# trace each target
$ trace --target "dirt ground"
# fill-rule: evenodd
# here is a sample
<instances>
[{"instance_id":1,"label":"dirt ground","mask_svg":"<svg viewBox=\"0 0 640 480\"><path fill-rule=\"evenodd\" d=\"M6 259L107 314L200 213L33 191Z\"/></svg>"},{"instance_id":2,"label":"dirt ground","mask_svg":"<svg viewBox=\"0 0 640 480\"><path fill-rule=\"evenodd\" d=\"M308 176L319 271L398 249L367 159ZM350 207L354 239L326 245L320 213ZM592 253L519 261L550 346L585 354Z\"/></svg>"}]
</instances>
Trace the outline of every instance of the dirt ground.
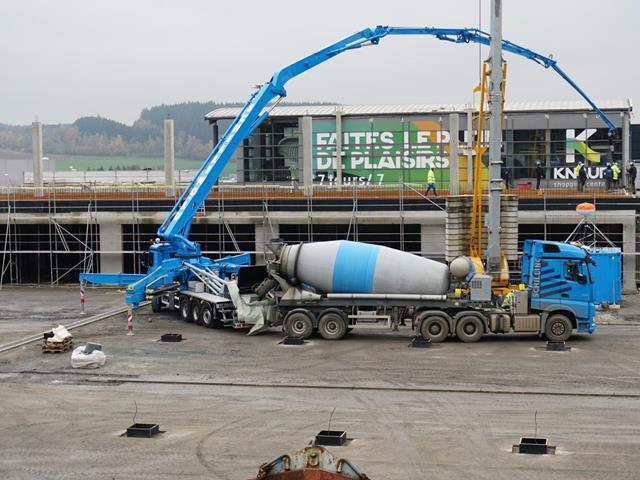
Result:
<instances>
[{"instance_id":1,"label":"dirt ground","mask_svg":"<svg viewBox=\"0 0 640 480\"><path fill-rule=\"evenodd\" d=\"M451 341L426 349L407 348L412 332L355 331L342 341L328 342L316 337L302 346L281 346L281 332L274 330L252 338L231 329L215 330L181 322L169 313L153 314L144 308L136 315L134 336L127 336L124 314L73 330L77 345L90 341L103 344L108 363L98 370L75 370L70 367L70 352L44 355L35 343L0 355L0 479L146 479L183 478L241 480L256 475L259 464L306 446L318 431L326 428L333 409L331 429L346 430L351 440L346 446L329 448L335 455L352 460L372 479L638 479L640 461L640 301L629 296L621 309L601 313L597 333L573 337L568 352L544 352L544 341L533 335L486 336L477 345ZM0 290L0 344L80 318L78 289L21 287ZM557 455L533 456L511 454L511 447L521 437L535 434L557 446ZM87 291L88 316L123 304L123 294L104 288ZM133 422L158 423L163 433L152 439L123 438L122 433ZM171 332L182 333L186 340L173 344L159 342L160 335Z\"/></svg>"}]
</instances>

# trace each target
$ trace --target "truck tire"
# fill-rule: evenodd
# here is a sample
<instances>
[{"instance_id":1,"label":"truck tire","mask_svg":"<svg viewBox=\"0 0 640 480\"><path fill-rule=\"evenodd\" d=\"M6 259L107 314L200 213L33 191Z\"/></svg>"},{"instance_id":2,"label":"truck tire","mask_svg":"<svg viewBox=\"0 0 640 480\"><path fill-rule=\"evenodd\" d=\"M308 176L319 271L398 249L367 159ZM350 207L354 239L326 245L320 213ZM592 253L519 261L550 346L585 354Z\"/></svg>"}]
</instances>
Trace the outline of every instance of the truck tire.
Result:
<instances>
[{"instance_id":1,"label":"truck tire","mask_svg":"<svg viewBox=\"0 0 640 480\"><path fill-rule=\"evenodd\" d=\"M202 323L205 327L209 328L216 329L224 327L224 323L217 318L215 318L214 311L210 304L204 303L201 308L200 317Z\"/></svg>"},{"instance_id":2,"label":"truck tire","mask_svg":"<svg viewBox=\"0 0 640 480\"><path fill-rule=\"evenodd\" d=\"M449 325L446 319L442 317L433 315L434 316L429 316L422 320L420 330L421 335L434 343L439 343L445 341L449 334Z\"/></svg>"},{"instance_id":3,"label":"truck tire","mask_svg":"<svg viewBox=\"0 0 640 480\"><path fill-rule=\"evenodd\" d=\"M470 316L463 316L458 320L456 328L456 335L462 342L469 343L479 341L484 332L484 326L482 321L477 317L468 315Z\"/></svg>"},{"instance_id":4,"label":"truck tire","mask_svg":"<svg viewBox=\"0 0 640 480\"><path fill-rule=\"evenodd\" d=\"M571 337L572 331L572 323L567 316L560 314L552 314L547 320L545 326L545 334L548 340L553 341L566 341Z\"/></svg>"},{"instance_id":5,"label":"truck tire","mask_svg":"<svg viewBox=\"0 0 640 480\"><path fill-rule=\"evenodd\" d=\"M152 299L151 304L152 312L157 313L161 311L162 310L161 297L159 296L154 296Z\"/></svg>"},{"instance_id":6,"label":"truck tire","mask_svg":"<svg viewBox=\"0 0 640 480\"><path fill-rule=\"evenodd\" d=\"M343 316L336 312L326 312L320 317L318 327L319 332L322 337L327 340L341 340L347 333L347 325Z\"/></svg>"},{"instance_id":7,"label":"truck tire","mask_svg":"<svg viewBox=\"0 0 640 480\"><path fill-rule=\"evenodd\" d=\"M285 323L285 333L290 336L300 337L306 339L312 335L314 329L312 320L309 315L301 311L295 311L286 316Z\"/></svg>"},{"instance_id":8,"label":"truck tire","mask_svg":"<svg viewBox=\"0 0 640 480\"><path fill-rule=\"evenodd\" d=\"M201 324L201 307L200 302L196 299L194 299L191 303L191 311L190 315L191 317L191 321L197 324Z\"/></svg>"},{"instance_id":9,"label":"truck tire","mask_svg":"<svg viewBox=\"0 0 640 480\"><path fill-rule=\"evenodd\" d=\"M190 302L187 296L182 295L180 299L180 307L179 311L181 319L186 322L191 322L191 307Z\"/></svg>"}]
</instances>

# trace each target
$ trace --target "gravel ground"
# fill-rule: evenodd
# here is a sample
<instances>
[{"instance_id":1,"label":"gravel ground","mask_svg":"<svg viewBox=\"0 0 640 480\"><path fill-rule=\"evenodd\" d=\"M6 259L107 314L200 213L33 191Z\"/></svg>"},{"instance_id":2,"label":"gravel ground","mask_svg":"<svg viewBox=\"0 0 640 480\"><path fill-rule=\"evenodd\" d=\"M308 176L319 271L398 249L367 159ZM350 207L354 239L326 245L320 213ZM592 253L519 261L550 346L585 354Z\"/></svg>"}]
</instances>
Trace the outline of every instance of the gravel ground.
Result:
<instances>
[{"instance_id":1,"label":"gravel ground","mask_svg":"<svg viewBox=\"0 0 640 480\"><path fill-rule=\"evenodd\" d=\"M329 342L316 338L301 347L279 345L281 333L275 330L252 338L231 329L215 330L181 322L169 314L153 314L144 308L136 314L135 336L126 336L126 319L122 314L73 331L75 342L95 341L103 344L108 361L100 370L71 370L69 354L43 354L35 343L0 355L0 475L1 479L84 479L89 478L140 479L189 478L241 480L256 475L259 464L305 446L319 430L327 428L331 411L335 408L331 429L347 430L351 443L331 451L354 462L373 479L515 479L637 479L640 463L640 329L629 321L640 308L633 298L616 315L616 325L601 325L595 334L574 337L569 343L573 350L563 353L542 351L543 341L532 335L487 336L479 343L470 345L452 341L427 349L407 349L412 332L355 332L343 341ZM14 288L0 291L6 309L0 315L0 339L4 342L78 317L78 289ZM547 437L558 450L554 456L531 456L510 454L511 445L537 429L537 435ZM114 290L88 290L86 311L93 313L122 305L122 295ZM120 436L130 423L137 422L159 423L164 433L153 439L131 439ZM185 342L172 344L158 342L161 333L182 332Z\"/></svg>"}]
</instances>

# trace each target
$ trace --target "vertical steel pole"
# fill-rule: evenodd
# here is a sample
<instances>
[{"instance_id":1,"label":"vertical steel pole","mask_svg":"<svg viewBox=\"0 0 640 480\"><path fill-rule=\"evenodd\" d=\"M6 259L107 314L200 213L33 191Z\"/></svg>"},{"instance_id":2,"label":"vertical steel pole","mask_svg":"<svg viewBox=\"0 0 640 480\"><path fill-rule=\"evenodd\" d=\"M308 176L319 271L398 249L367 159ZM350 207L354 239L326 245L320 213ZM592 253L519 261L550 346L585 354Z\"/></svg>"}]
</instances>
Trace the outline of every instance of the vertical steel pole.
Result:
<instances>
[{"instance_id":1,"label":"vertical steel pole","mask_svg":"<svg viewBox=\"0 0 640 480\"><path fill-rule=\"evenodd\" d=\"M449 116L449 131L450 135L449 146L449 167L450 171L449 180L449 193L452 195L459 195L460 191L459 156L459 117L458 113L451 113Z\"/></svg>"},{"instance_id":2,"label":"vertical steel pole","mask_svg":"<svg viewBox=\"0 0 640 480\"><path fill-rule=\"evenodd\" d=\"M500 240L501 195L502 185L501 176L502 164L501 153L502 139L501 122L502 108L501 87L503 79L502 70L502 21L501 0L491 0L490 16L491 24L490 63L491 70L489 102L490 112L489 127L490 131L489 146L489 213L487 218L488 234L486 257L486 264L488 273L498 273L501 269L501 262L500 253L501 249Z\"/></svg>"},{"instance_id":3,"label":"vertical steel pole","mask_svg":"<svg viewBox=\"0 0 640 480\"><path fill-rule=\"evenodd\" d=\"M622 133L622 160L621 165L622 173L621 182L624 187L628 187L628 183L627 168L633 160L631 159L630 138L630 117L629 112L621 113L622 127L621 131Z\"/></svg>"},{"instance_id":4,"label":"vertical steel pole","mask_svg":"<svg viewBox=\"0 0 640 480\"><path fill-rule=\"evenodd\" d=\"M467 137L466 141L467 157L467 193L472 192L474 183L473 180L474 173L473 166L474 159L473 152L473 141L474 137L473 122L473 108L469 108L466 112L467 128Z\"/></svg>"},{"instance_id":5,"label":"vertical steel pole","mask_svg":"<svg viewBox=\"0 0 640 480\"><path fill-rule=\"evenodd\" d=\"M335 119L336 141L335 151L336 157L336 185L338 190L342 190L343 179L342 162L342 107L337 105L335 112Z\"/></svg>"},{"instance_id":6,"label":"vertical steel pole","mask_svg":"<svg viewBox=\"0 0 640 480\"><path fill-rule=\"evenodd\" d=\"M306 116L300 118L299 122L302 139L301 143L302 147L302 163L299 169L302 173L304 196L310 196L313 194L313 178L314 174L313 169L313 142L312 135L313 129L312 125L313 121L311 116L306 115Z\"/></svg>"},{"instance_id":7,"label":"vertical steel pole","mask_svg":"<svg viewBox=\"0 0 640 480\"><path fill-rule=\"evenodd\" d=\"M175 159L174 136L174 124L173 119L164 119L164 167L166 191L166 196L175 196Z\"/></svg>"},{"instance_id":8,"label":"vertical steel pole","mask_svg":"<svg viewBox=\"0 0 640 480\"><path fill-rule=\"evenodd\" d=\"M32 123L32 147L33 169L33 176L34 196L43 196L43 141L42 124L38 121Z\"/></svg>"}]
</instances>

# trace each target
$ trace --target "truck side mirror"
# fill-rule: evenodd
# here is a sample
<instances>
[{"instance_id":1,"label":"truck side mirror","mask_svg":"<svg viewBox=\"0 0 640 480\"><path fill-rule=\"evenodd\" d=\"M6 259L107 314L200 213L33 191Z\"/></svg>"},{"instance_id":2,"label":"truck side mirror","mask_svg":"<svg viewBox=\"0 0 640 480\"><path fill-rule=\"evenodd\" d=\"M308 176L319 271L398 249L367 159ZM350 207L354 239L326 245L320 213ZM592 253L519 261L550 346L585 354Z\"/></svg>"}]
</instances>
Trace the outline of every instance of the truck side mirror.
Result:
<instances>
[{"instance_id":1,"label":"truck side mirror","mask_svg":"<svg viewBox=\"0 0 640 480\"><path fill-rule=\"evenodd\" d=\"M583 285L587 283L587 280L585 275L583 274L578 274L577 277L577 281L579 284L583 284Z\"/></svg>"}]
</instances>

